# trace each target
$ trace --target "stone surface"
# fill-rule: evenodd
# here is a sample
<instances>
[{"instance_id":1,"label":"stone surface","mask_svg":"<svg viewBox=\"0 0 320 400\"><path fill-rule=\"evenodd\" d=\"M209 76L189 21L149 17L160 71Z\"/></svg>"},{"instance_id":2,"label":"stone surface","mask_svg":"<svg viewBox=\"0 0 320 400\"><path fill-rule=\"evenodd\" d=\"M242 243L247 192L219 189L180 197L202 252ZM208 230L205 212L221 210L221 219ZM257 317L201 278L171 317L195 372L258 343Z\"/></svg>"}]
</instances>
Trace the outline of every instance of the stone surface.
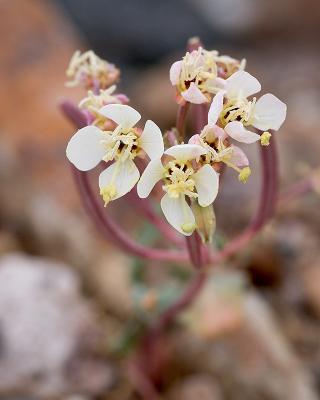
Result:
<instances>
[{"instance_id":1,"label":"stone surface","mask_svg":"<svg viewBox=\"0 0 320 400\"><path fill-rule=\"evenodd\" d=\"M176 356L186 369L206 371L217 377L224 394L233 400L254 400L264 398L272 400L281 400L287 398L298 400L314 400L318 399L312 378L298 358L282 332L281 328L267 303L256 292L243 292L237 304L229 301L226 309L226 293L212 293L211 301L213 313L211 317L213 321L217 314L216 324L220 323L220 330L224 335L219 334L215 326L215 334L210 337L206 334L199 335L203 330L198 330L197 336L183 334L174 341L177 352ZM229 315L232 304L235 311L241 309L241 319L237 318L237 323L233 328L224 333L225 319L221 318L221 312ZM194 324L204 323L200 314L197 321L194 313L192 323L186 321L190 331L194 333ZM217 302L225 305L218 314L213 311ZM191 309L191 313L197 310Z\"/></svg>"},{"instance_id":2,"label":"stone surface","mask_svg":"<svg viewBox=\"0 0 320 400\"><path fill-rule=\"evenodd\" d=\"M17 392L44 397L66 393L98 393L106 389L112 381L112 372L107 363L95 358L94 354L99 332L95 314L91 306L79 293L79 282L77 276L64 265L52 262L42 258L28 257L18 253L1 257L0 262L0 334L1 342L0 365L0 394Z\"/></svg>"},{"instance_id":3,"label":"stone surface","mask_svg":"<svg viewBox=\"0 0 320 400\"><path fill-rule=\"evenodd\" d=\"M168 396L168 400L221 400L223 399L221 391L217 382L212 376L203 374L204 375L194 375L191 377L184 380L172 388Z\"/></svg>"}]
</instances>

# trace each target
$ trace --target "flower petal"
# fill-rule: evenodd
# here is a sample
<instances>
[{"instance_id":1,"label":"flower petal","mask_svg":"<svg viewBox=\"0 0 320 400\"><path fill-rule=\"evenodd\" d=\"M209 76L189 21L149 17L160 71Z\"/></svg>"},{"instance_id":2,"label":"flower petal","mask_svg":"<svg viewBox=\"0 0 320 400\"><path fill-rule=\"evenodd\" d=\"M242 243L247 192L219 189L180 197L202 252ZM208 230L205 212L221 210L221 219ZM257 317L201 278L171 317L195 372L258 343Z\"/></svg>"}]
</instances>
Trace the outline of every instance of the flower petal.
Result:
<instances>
[{"instance_id":1,"label":"flower petal","mask_svg":"<svg viewBox=\"0 0 320 400\"><path fill-rule=\"evenodd\" d=\"M99 109L99 113L115 122L120 125L126 128L130 128L134 126L141 118L140 113L133 108L127 105L119 104L109 104Z\"/></svg>"},{"instance_id":2,"label":"flower petal","mask_svg":"<svg viewBox=\"0 0 320 400\"><path fill-rule=\"evenodd\" d=\"M198 158L201 155L206 153L206 148L205 150L202 146L195 144L179 144L181 145L176 145L171 147L163 153L171 156L178 160L182 161L186 161Z\"/></svg>"},{"instance_id":3,"label":"flower petal","mask_svg":"<svg viewBox=\"0 0 320 400\"><path fill-rule=\"evenodd\" d=\"M194 134L196 135L191 136L189 140L188 139L188 144L192 144L201 145L201 136L198 134Z\"/></svg>"},{"instance_id":4,"label":"flower petal","mask_svg":"<svg viewBox=\"0 0 320 400\"><path fill-rule=\"evenodd\" d=\"M147 166L142 174L137 186L137 191L140 198L144 198L148 197L151 191L157 182L162 178L164 169L160 157L151 161Z\"/></svg>"},{"instance_id":5,"label":"flower petal","mask_svg":"<svg viewBox=\"0 0 320 400\"><path fill-rule=\"evenodd\" d=\"M254 120L252 125L258 129L265 131L270 129L277 130L281 127L286 117L287 108L286 104L281 101L275 96L271 94L266 94L257 101L254 110Z\"/></svg>"},{"instance_id":6,"label":"flower petal","mask_svg":"<svg viewBox=\"0 0 320 400\"><path fill-rule=\"evenodd\" d=\"M114 200L124 195L130 191L134 187L138 180L140 175L139 171L135 164L132 160L128 159L124 162L118 161L114 163L102 172L99 177L99 186L101 190L109 185L114 185L116 191L115 195L112 200Z\"/></svg>"},{"instance_id":7,"label":"flower petal","mask_svg":"<svg viewBox=\"0 0 320 400\"><path fill-rule=\"evenodd\" d=\"M250 144L260 140L260 136L257 134L253 132L246 130L241 122L237 121L233 121L233 122L228 123L225 128L225 132L231 137L236 140L243 143Z\"/></svg>"},{"instance_id":8,"label":"flower petal","mask_svg":"<svg viewBox=\"0 0 320 400\"><path fill-rule=\"evenodd\" d=\"M181 93L182 97L187 101L194 104L201 104L209 101L208 100L207 98L201 91L194 82L192 82L187 90Z\"/></svg>"},{"instance_id":9,"label":"flower petal","mask_svg":"<svg viewBox=\"0 0 320 400\"><path fill-rule=\"evenodd\" d=\"M215 199L218 193L219 185L219 175L210 165L206 164L195 174L193 176L198 195L198 202L201 207L206 207L212 203Z\"/></svg>"},{"instance_id":10,"label":"flower petal","mask_svg":"<svg viewBox=\"0 0 320 400\"><path fill-rule=\"evenodd\" d=\"M249 165L249 161L245 153L237 146L231 145L232 150L231 161L230 159L231 163L232 163L238 167L244 167Z\"/></svg>"},{"instance_id":11,"label":"flower petal","mask_svg":"<svg viewBox=\"0 0 320 400\"><path fill-rule=\"evenodd\" d=\"M173 63L170 69L170 80L173 86L177 85L179 82L180 75L182 67L182 62L181 60Z\"/></svg>"},{"instance_id":12,"label":"flower petal","mask_svg":"<svg viewBox=\"0 0 320 400\"><path fill-rule=\"evenodd\" d=\"M201 132L200 136L201 138L205 138L207 141L211 142L218 138L218 139L225 140L227 137L227 135L225 131L220 127L216 125L209 125L209 124L205 126Z\"/></svg>"},{"instance_id":13,"label":"flower petal","mask_svg":"<svg viewBox=\"0 0 320 400\"><path fill-rule=\"evenodd\" d=\"M70 140L67 146L66 153L68 160L76 166L76 168L82 171L87 171L95 167L102 159L105 153L104 147L101 143L101 140L106 138L106 134L105 134L98 128L94 126L86 126L78 131Z\"/></svg>"},{"instance_id":14,"label":"flower petal","mask_svg":"<svg viewBox=\"0 0 320 400\"><path fill-rule=\"evenodd\" d=\"M214 125L217 123L219 116L223 109L224 91L219 91L214 97L211 104L208 115L208 124L210 125Z\"/></svg>"},{"instance_id":15,"label":"flower petal","mask_svg":"<svg viewBox=\"0 0 320 400\"><path fill-rule=\"evenodd\" d=\"M226 81L225 89L226 89L228 98L248 97L260 91L261 89L261 85L258 80L246 71L238 71L230 76Z\"/></svg>"},{"instance_id":16,"label":"flower petal","mask_svg":"<svg viewBox=\"0 0 320 400\"><path fill-rule=\"evenodd\" d=\"M190 236L195 228L195 218L192 211L190 207L187 203L185 197L181 194L179 198L172 198L166 193L161 200L161 207L164 214L168 222L178 231L186 236Z\"/></svg>"},{"instance_id":17,"label":"flower petal","mask_svg":"<svg viewBox=\"0 0 320 400\"><path fill-rule=\"evenodd\" d=\"M146 152L150 159L158 158L161 157L164 151L164 146L162 134L160 129L152 120L148 120L145 125L143 132L139 139L139 143L143 150Z\"/></svg>"}]
</instances>

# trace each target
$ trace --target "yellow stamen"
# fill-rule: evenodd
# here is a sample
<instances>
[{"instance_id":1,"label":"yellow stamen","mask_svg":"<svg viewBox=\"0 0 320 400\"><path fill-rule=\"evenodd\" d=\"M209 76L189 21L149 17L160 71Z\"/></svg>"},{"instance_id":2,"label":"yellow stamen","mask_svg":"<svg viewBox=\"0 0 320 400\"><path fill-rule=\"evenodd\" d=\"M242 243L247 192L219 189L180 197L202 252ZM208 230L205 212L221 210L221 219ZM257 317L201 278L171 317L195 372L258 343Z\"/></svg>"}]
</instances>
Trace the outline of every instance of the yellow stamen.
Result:
<instances>
[{"instance_id":1,"label":"yellow stamen","mask_svg":"<svg viewBox=\"0 0 320 400\"><path fill-rule=\"evenodd\" d=\"M246 183L251 174L251 170L250 167L246 167L244 168L243 168L239 174L238 178L240 182Z\"/></svg>"},{"instance_id":2,"label":"yellow stamen","mask_svg":"<svg viewBox=\"0 0 320 400\"><path fill-rule=\"evenodd\" d=\"M272 136L270 132L267 131L265 132L261 135L260 140L262 146L268 146L270 144L270 140L271 136Z\"/></svg>"},{"instance_id":3,"label":"yellow stamen","mask_svg":"<svg viewBox=\"0 0 320 400\"><path fill-rule=\"evenodd\" d=\"M179 163L176 161L171 161L167 164L164 176L165 181L164 190L173 198L178 198L182 194L187 195L190 197L197 197L197 193L194 192L195 187L195 183L191 176L195 173L190 163Z\"/></svg>"},{"instance_id":4,"label":"yellow stamen","mask_svg":"<svg viewBox=\"0 0 320 400\"><path fill-rule=\"evenodd\" d=\"M195 230L196 226L194 223L185 223L184 225L183 223L181 227L184 232L188 234L193 232Z\"/></svg>"},{"instance_id":5,"label":"yellow stamen","mask_svg":"<svg viewBox=\"0 0 320 400\"><path fill-rule=\"evenodd\" d=\"M223 127L224 127L230 122L236 121L241 122L246 126L251 124L251 121L256 101L256 97L251 101L249 101L245 98L240 98L238 99L229 99L224 105L223 110L220 115L220 121Z\"/></svg>"},{"instance_id":6,"label":"yellow stamen","mask_svg":"<svg viewBox=\"0 0 320 400\"><path fill-rule=\"evenodd\" d=\"M113 200L116 196L117 192L116 193L116 188L114 184L110 184L100 189L100 195L102 196L104 203L104 207L106 207L109 202Z\"/></svg>"}]
</instances>

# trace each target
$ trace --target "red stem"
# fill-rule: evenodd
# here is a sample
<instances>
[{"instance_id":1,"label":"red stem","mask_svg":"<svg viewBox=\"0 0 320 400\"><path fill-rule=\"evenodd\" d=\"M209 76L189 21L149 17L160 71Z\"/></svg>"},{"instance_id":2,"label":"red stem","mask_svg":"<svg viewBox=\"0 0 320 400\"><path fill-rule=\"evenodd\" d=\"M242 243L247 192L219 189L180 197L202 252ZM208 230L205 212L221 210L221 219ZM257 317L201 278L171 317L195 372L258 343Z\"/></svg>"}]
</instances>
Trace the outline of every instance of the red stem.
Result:
<instances>
[{"instance_id":1,"label":"red stem","mask_svg":"<svg viewBox=\"0 0 320 400\"><path fill-rule=\"evenodd\" d=\"M186 118L188 111L190 107L190 103L188 102L183 101L183 103L178 105L178 108L176 122L176 128L178 132L179 136L180 142L184 141L185 134Z\"/></svg>"},{"instance_id":2,"label":"red stem","mask_svg":"<svg viewBox=\"0 0 320 400\"><path fill-rule=\"evenodd\" d=\"M101 202L97 198L90 184L88 173L79 170L72 166L72 170L75 178L76 183L81 194L81 198L88 213L95 223L102 234L104 234L108 240L111 240L127 253L132 254L136 256L155 261L180 262L184 262L188 261L187 253L159 249L149 248L138 243L129 236L107 215L106 211Z\"/></svg>"},{"instance_id":3,"label":"red stem","mask_svg":"<svg viewBox=\"0 0 320 400\"><path fill-rule=\"evenodd\" d=\"M274 212L278 196L278 165L277 150L274 136L268 147L261 147L262 173L262 181L259 204L256 213L247 227L243 231L243 232L230 242L218 253L211 255L210 260L213 263L217 263L234 254L250 242L251 239L257 234Z\"/></svg>"}]
</instances>

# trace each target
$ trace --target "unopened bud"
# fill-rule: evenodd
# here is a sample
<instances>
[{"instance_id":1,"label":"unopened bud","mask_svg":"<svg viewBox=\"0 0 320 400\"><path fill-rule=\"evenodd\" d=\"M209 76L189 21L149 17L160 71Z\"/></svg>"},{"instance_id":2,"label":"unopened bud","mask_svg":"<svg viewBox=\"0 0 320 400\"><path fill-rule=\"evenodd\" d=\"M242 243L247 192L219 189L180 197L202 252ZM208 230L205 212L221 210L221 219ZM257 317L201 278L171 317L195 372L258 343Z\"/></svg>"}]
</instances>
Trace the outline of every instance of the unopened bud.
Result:
<instances>
[{"instance_id":1,"label":"unopened bud","mask_svg":"<svg viewBox=\"0 0 320 400\"><path fill-rule=\"evenodd\" d=\"M178 136L178 131L174 128L165 132L164 136L164 140L168 146L169 147L173 146L178 144L178 139L177 139L179 135Z\"/></svg>"},{"instance_id":2,"label":"unopened bud","mask_svg":"<svg viewBox=\"0 0 320 400\"><path fill-rule=\"evenodd\" d=\"M212 204L206 207L201 207L197 201L193 201L191 205L195 218L197 227L197 231L202 239L203 243L212 243L212 238L216 228L216 219L214 211Z\"/></svg>"}]
</instances>

